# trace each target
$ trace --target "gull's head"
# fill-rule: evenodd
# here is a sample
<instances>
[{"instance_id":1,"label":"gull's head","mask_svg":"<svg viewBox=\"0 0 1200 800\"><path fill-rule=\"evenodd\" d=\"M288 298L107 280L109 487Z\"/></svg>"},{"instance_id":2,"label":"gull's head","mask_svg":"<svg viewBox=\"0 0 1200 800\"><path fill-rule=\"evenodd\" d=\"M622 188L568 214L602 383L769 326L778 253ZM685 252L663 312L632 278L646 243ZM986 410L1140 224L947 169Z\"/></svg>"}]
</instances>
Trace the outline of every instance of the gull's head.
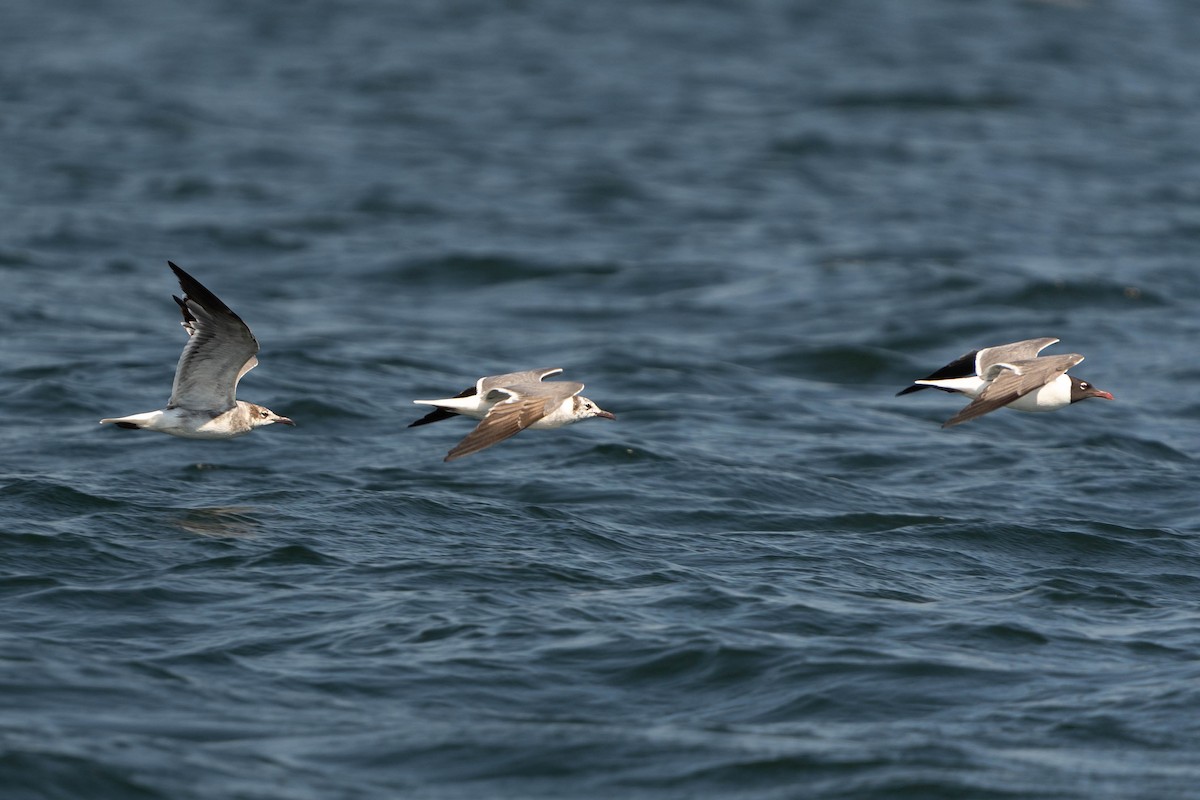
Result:
<instances>
[{"instance_id":1,"label":"gull's head","mask_svg":"<svg viewBox=\"0 0 1200 800\"><path fill-rule=\"evenodd\" d=\"M256 405L251 403L247 403L250 413L250 419L252 427L259 427L279 423L294 426L295 424L291 419L277 414L262 406Z\"/></svg>"},{"instance_id":2,"label":"gull's head","mask_svg":"<svg viewBox=\"0 0 1200 800\"><path fill-rule=\"evenodd\" d=\"M1114 399L1112 394L1106 391L1101 390L1095 387L1088 382L1071 376L1071 401L1072 403L1092 397L1098 397L1110 400Z\"/></svg>"},{"instance_id":3,"label":"gull's head","mask_svg":"<svg viewBox=\"0 0 1200 800\"><path fill-rule=\"evenodd\" d=\"M603 410L587 397L577 396L574 399L574 410L576 419L580 420L595 417L599 417L612 420L616 416L611 412Z\"/></svg>"}]
</instances>

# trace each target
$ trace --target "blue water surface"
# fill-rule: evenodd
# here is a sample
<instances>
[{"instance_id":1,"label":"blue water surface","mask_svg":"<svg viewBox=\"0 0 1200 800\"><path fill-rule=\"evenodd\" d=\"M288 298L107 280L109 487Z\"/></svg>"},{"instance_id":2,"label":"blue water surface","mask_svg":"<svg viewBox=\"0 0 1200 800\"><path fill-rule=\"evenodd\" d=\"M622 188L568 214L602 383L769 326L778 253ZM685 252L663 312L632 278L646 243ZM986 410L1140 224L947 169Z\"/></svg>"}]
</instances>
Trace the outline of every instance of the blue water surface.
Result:
<instances>
[{"instance_id":1,"label":"blue water surface","mask_svg":"<svg viewBox=\"0 0 1200 800\"><path fill-rule=\"evenodd\" d=\"M513 2L9 0L0 36L0 796L6 799L717 798L1200 798L1200 513L1195 452L1200 436L1200 19L1191 0L912 0L908 2ZM263 349L238 394L298 421L222 443L99 427L97 419L162 407L183 341L168 258L193 273L250 323ZM1063 339L1050 352L1087 355L1074 372L1115 395L1048 414L997 413L942 431L963 400L937 392L894 397L908 382L977 347L1044 335ZM451 396L485 374L558 366L618 419L525 433L473 457L442 463L472 422L459 419L413 429L417 398Z\"/></svg>"}]
</instances>

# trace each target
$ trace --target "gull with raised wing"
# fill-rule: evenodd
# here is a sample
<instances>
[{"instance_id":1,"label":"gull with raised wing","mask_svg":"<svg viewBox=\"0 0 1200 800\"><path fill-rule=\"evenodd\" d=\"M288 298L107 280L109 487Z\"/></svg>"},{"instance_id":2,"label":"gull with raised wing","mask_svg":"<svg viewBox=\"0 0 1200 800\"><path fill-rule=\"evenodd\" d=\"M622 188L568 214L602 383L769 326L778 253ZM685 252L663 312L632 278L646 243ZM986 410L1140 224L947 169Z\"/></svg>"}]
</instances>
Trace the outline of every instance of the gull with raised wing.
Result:
<instances>
[{"instance_id":1,"label":"gull with raised wing","mask_svg":"<svg viewBox=\"0 0 1200 800\"><path fill-rule=\"evenodd\" d=\"M1044 349L1060 340L1056 338L1037 338L971 351L896 394L902 395L933 387L944 391L964 394L972 398L972 402L943 424L943 428L959 424L1003 407L1030 412L1054 411L1081 400L1096 397L1112 400L1113 394L1096 388L1087 382L1066 373L1085 358L1080 354L1037 356Z\"/></svg>"},{"instance_id":2,"label":"gull with raised wing","mask_svg":"<svg viewBox=\"0 0 1200 800\"><path fill-rule=\"evenodd\" d=\"M257 365L258 343L245 323L209 290L172 262L167 262L179 281L185 297L173 297L183 313L182 325L189 337L178 363L171 395L164 409L121 417L101 419L100 424L111 423L121 428L151 430L185 438L208 439L227 439L248 433L255 428L276 423L294 425L293 421L262 406L235 399L236 388L242 376Z\"/></svg>"},{"instance_id":3,"label":"gull with raised wing","mask_svg":"<svg viewBox=\"0 0 1200 800\"><path fill-rule=\"evenodd\" d=\"M452 398L433 400L415 400L416 404L434 406L435 410L408 426L419 426L461 415L481 420L474 430L449 452L444 460L449 461L478 452L510 437L527 428L536 429L556 428L592 417L615 419L615 415L598 407L594 402L579 395L585 384L565 381L544 382L545 378L562 372L562 368L548 368L480 378L475 385Z\"/></svg>"}]
</instances>

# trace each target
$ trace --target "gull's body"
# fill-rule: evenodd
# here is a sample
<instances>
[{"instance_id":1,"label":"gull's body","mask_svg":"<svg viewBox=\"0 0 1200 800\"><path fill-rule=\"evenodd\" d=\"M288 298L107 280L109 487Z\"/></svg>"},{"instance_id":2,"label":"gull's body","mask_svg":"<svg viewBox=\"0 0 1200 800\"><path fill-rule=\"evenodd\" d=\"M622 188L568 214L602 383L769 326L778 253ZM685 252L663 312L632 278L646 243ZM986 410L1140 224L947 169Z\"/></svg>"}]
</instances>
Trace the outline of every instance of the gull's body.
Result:
<instances>
[{"instance_id":1,"label":"gull's body","mask_svg":"<svg viewBox=\"0 0 1200 800\"><path fill-rule=\"evenodd\" d=\"M475 385L452 398L433 400L415 400L416 404L435 406L436 410L410 425L414 427L460 415L480 420L480 424L447 454L445 460L449 461L477 452L514 435L524 429L549 429L561 427L590 417L615 418L612 413L602 410L592 401L579 395L585 384L574 382L544 382L545 378L562 372L562 368L548 368L480 378Z\"/></svg>"},{"instance_id":2,"label":"gull's body","mask_svg":"<svg viewBox=\"0 0 1200 800\"><path fill-rule=\"evenodd\" d=\"M897 394L903 395L929 387L970 396L974 400L942 426L951 427L1003 407L1029 412L1053 411L1090 397L1113 399L1112 395L1068 374L1068 370L1085 359L1081 354L1068 354L1038 357L1039 352L1060 340L1054 338L1040 338L1000 345L969 352Z\"/></svg>"},{"instance_id":3,"label":"gull's body","mask_svg":"<svg viewBox=\"0 0 1200 800\"><path fill-rule=\"evenodd\" d=\"M102 420L101 424L111 423L123 428L151 430L185 438L208 439L228 439L248 433L255 428L275 423L294 424L291 420L253 403L235 400L236 388L242 376L257 365L258 343L245 323L211 292L175 264L167 262L180 282L185 297L175 299L183 314L183 326L189 337L178 363L170 399L164 409Z\"/></svg>"}]
</instances>

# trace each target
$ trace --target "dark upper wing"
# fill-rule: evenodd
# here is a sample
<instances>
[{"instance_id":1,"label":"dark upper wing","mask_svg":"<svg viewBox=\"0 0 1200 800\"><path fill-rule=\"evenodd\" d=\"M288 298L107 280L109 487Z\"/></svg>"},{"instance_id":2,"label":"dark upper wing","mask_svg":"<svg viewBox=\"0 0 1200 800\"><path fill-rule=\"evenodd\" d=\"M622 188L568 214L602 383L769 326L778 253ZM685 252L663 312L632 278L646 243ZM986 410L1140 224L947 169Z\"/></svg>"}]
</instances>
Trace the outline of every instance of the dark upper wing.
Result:
<instances>
[{"instance_id":1,"label":"dark upper wing","mask_svg":"<svg viewBox=\"0 0 1200 800\"><path fill-rule=\"evenodd\" d=\"M984 375L988 368L996 364L1034 360L1042 350L1051 345L1060 341L1058 338L1046 337L1020 341L981 349L977 351L976 360L976 374Z\"/></svg>"},{"instance_id":2,"label":"dark upper wing","mask_svg":"<svg viewBox=\"0 0 1200 800\"><path fill-rule=\"evenodd\" d=\"M918 380L939 380L968 377L977 374L982 376L988 367L1001 362L1011 362L1035 359L1041 350L1060 340L1056 338L1037 338L974 350L961 356L930 375ZM929 388L940 388L921 384L915 384L898 392L897 396L903 395Z\"/></svg>"},{"instance_id":3,"label":"dark upper wing","mask_svg":"<svg viewBox=\"0 0 1200 800\"><path fill-rule=\"evenodd\" d=\"M548 398L544 395L529 397L500 402L493 406L481 422L447 454L444 460L449 461L478 452L518 433L544 417L562 398Z\"/></svg>"},{"instance_id":4,"label":"dark upper wing","mask_svg":"<svg viewBox=\"0 0 1200 800\"><path fill-rule=\"evenodd\" d=\"M209 290L173 263L167 262L177 277L184 292L184 299L175 298L184 313L184 326L190 336L178 363L168 408L179 407L208 410L223 410L234 406L236 387L242 375L257 364L258 343L244 322Z\"/></svg>"},{"instance_id":5,"label":"dark upper wing","mask_svg":"<svg viewBox=\"0 0 1200 800\"><path fill-rule=\"evenodd\" d=\"M989 367L988 373L995 376L979 396L948 421L943 424L943 428L953 426L980 416L1007 405L1023 396L1044 386L1083 360L1083 356L1076 354L1063 354L1010 363L997 363Z\"/></svg>"},{"instance_id":6,"label":"dark upper wing","mask_svg":"<svg viewBox=\"0 0 1200 800\"><path fill-rule=\"evenodd\" d=\"M543 368L480 378L476 385L477 390L483 393L496 389L504 389L515 385L526 384L537 384L546 378L563 372L563 368Z\"/></svg>"},{"instance_id":7,"label":"dark upper wing","mask_svg":"<svg viewBox=\"0 0 1200 800\"><path fill-rule=\"evenodd\" d=\"M974 350L961 356L928 376L919 380L940 380L944 379L968 377L975 374L975 362L976 354L980 351ZM935 387L918 384L914 384L898 392L896 396L900 396L921 390Z\"/></svg>"}]
</instances>

